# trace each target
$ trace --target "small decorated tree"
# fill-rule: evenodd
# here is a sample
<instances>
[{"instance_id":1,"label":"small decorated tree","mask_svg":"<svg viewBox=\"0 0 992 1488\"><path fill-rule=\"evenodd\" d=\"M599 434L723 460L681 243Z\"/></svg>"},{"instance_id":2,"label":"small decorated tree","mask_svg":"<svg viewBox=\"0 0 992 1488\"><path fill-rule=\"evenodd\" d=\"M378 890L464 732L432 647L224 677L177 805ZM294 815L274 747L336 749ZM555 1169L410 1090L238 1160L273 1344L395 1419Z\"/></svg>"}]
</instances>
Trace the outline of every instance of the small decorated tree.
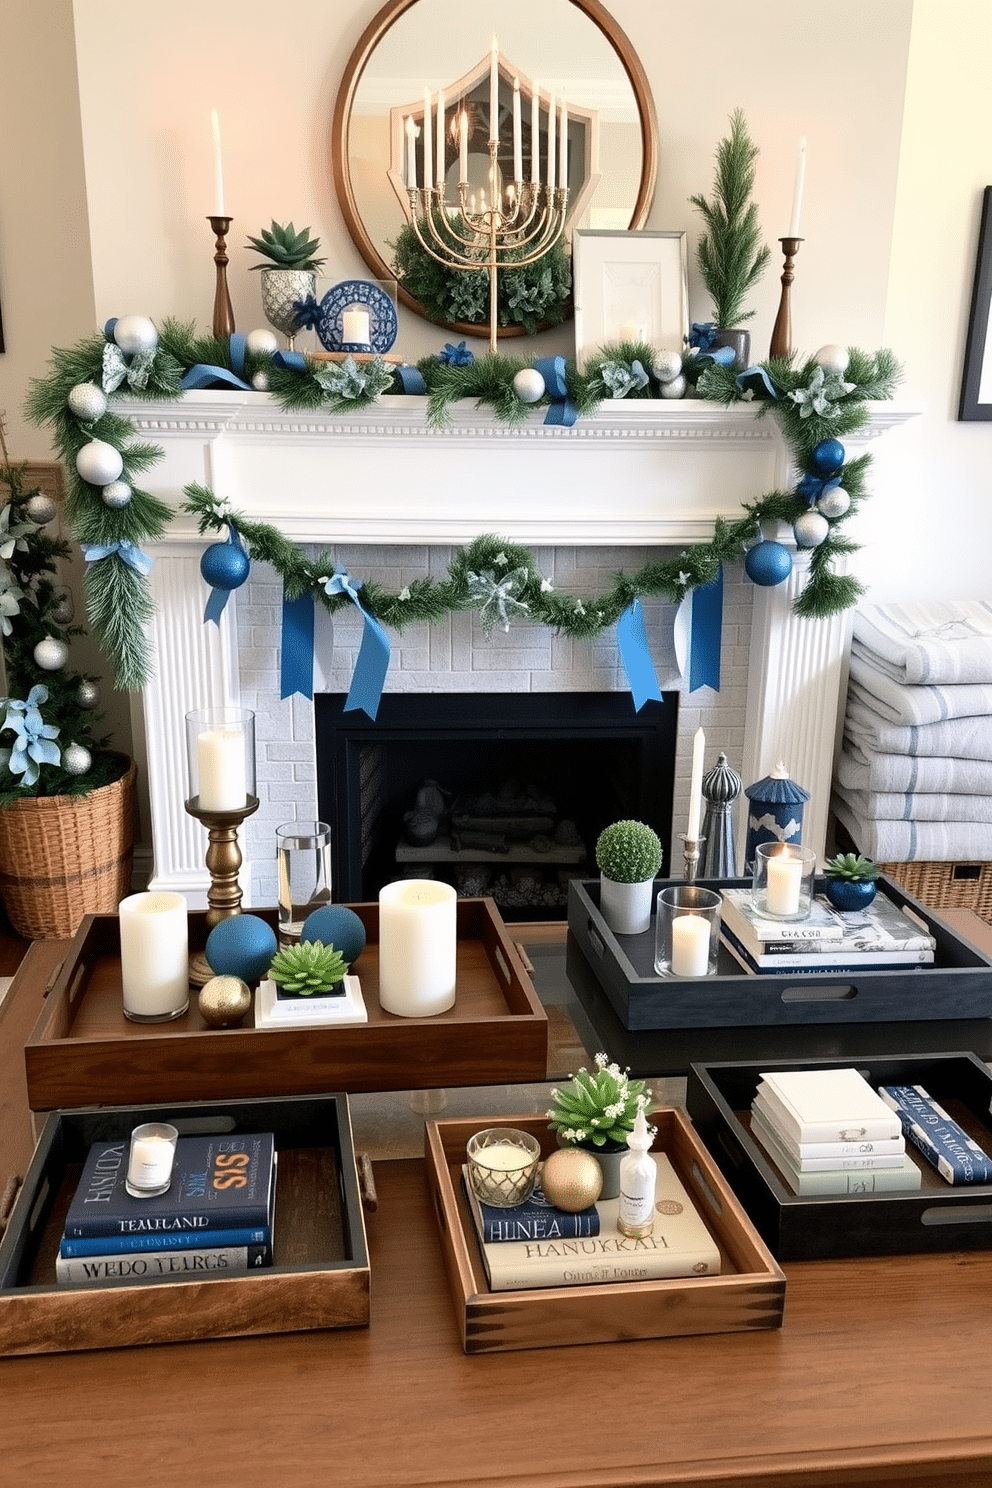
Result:
<instances>
[{"instance_id":1,"label":"small decorated tree","mask_svg":"<svg viewBox=\"0 0 992 1488\"><path fill-rule=\"evenodd\" d=\"M738 108L730 117L730 133L717 147L713 194L710 200L698 194L688 198L701 214L706 225L697 245L696 256L703 282L712 300L712 314L718 330L729 330L754 317L754 311L746 307L747 295L762 276L770 259L770 249L762 243L756 205L750 199L755 177L754 162L759 152L749 136L743 112Z\"/></svg>"}]
</instances>

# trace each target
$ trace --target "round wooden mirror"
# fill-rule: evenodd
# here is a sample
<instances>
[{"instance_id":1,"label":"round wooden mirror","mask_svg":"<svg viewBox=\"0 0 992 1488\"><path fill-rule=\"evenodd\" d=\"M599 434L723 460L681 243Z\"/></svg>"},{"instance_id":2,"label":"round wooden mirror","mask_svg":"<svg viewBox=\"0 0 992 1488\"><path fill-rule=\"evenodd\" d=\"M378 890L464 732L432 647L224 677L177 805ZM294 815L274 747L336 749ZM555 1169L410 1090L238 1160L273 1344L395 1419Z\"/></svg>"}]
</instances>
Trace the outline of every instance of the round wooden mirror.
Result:
<instances>
[{"instance_id":1,"label":"round wooden mirror","mask_svg":"<svg viewBox=\"0 0 992 1488\"><path fill-rule=\"evenodd\" d=\"M405 223L401 173L396 170L398 119L427 93L432 97L470 76L497 37L501 57L529 83L568 101L570 128L579 131L570 158L570 199L566 236L576 227L623 230L642 227L652 201L657 164L656 124L647 79L626 35L597 0L489 0L483 8L454 0L389 0L365 29L346 66L334 110L331 146L333 180L348 230L375 279L396 279L392 249ZM486 336L489 317L477 321L439 320L399 283L399 299L413 311L462 335ZM500 336L523 334L518 326L500 326Z\"/></svg>"}]
</instances>

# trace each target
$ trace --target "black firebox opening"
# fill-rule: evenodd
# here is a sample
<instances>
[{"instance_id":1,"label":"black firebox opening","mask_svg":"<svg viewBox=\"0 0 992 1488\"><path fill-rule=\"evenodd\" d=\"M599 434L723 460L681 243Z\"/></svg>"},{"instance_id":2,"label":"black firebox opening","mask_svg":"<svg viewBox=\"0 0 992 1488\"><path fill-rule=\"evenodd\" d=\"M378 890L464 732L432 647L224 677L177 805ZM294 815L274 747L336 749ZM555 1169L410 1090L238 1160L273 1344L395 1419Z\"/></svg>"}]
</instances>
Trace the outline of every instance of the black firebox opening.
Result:
<instances>
[{"instance_id":1,"label":"black firebox opening","mask_svg":"<svg viewBox=\"0 0 992 1488\"><path fill-rule=\"evenodd\" d=\"M318 694L315 699L319 815L332 826L333 896L340 902L373 901L384 884L405 876L443 878L464 895L491 894L506 920L563 918L569 878L595 876L594 848L599 832L613 820L633 816L655 827L663 846L662 875L668 875L679 693L671 692L635 711L629 693L386 694L374 722L359 712L344 712L344 694Z\"/></svg>"}]
</instances>

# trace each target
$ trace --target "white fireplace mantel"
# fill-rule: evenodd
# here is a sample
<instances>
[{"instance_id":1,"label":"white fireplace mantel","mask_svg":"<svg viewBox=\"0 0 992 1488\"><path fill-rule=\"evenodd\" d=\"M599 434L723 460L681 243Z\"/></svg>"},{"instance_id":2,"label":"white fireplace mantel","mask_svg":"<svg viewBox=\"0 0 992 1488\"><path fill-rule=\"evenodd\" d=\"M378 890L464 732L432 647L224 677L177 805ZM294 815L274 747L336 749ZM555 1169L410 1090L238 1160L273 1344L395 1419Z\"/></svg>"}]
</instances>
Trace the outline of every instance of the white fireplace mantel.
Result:
<instances>
[{"instance_id":1,"label":"white fireplace mantel","mask_svg":"<svg viewBox=\"0 0 992 1488\"><path fill-rule=\"evenodd\" d=\"M340 414L288 412L265 393L192 392L175 402L120 402L115 406L162 455L144 484L177 512L164 540L151 545L155 672L135 711L135 736L145 750L152 820L155 886L179 888L197 899L205 889L202 831L184 812L176 782L184 777L182 717L190 707L242 700L242 658L238 640L238 595L233 596L218 627L203 625L204 587L197 566L205 541L181 506L184 486L199 482L252 520L271 523L290 540L322 546L458 546L485 532L537 548L677 547L710 540L716 517L739 518L744 504L796 479L776 421L746 403L725 409L698 399L609 401L568 429L543 424L543 410L532 411L523 425L510 427L470 403L455 404L443 430L428 427L424 398L385 397L369 409ZM822 852L850 628L849 614L811 623L796 619L791 606L805 579L806 557L798 552L790 580L773 588L755 587L742 767L745 780L760 779L781 758L811 792L803 839ZM843 439L851 456L920 412L906 404L871 403L866 428ZM298 804L300 816L316 813L316 796Z\"/></svg>"}]
</instances>

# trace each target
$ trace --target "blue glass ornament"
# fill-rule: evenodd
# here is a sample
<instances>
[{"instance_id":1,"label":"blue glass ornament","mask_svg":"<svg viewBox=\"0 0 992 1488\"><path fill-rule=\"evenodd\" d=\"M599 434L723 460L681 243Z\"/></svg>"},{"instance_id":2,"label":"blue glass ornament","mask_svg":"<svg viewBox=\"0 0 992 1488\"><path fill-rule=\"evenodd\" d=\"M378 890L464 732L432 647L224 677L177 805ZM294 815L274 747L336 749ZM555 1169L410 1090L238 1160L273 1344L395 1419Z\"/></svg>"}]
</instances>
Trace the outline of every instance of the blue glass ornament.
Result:
<instances>
[{"instance_id":1,"label":"blue glass ornament","mask_svg":"<svg viewBox=\"0 0 992 1488\"><path fill-rule=\"evenodd\" d=\"M332 944L349 967L358 959L365 947L367 938L364 925L360 917L351 909L342 905L325 905L313 911L304 921L300 936L301 942L319 941L326 946Z\"/></svg>"},{"instance_id":2,"label":"blue glass ornament","mask_svg":"<svg viewBox=\"0 0 992 1488\"><path fill-rule=\"evenodd\" d=\"M845 458L845 448L837 439L830 438L820 442L813 450L809 460L809 469L818 476L824 477L832 475L843 466Z\"/></svg>"},{"instance_id":3,"label":"blue glass ornament","mask_svg":"<svg viewBox=\"0 0 992 1488\"><path fill-rule=\"evenodd\" d=\"M787 548L780 543L764 539L748 551L745 556L744 564L747 575L755 584L765 587L775 586L787 579L792 569L792 558Z\"/></svg>"},{"instance_id":4,"label":"blue glass ornament","mask_svg":"<svg viewBox=\"0 0 992 1488\"><path fill-rule=\"evenodd\" d=\"M267 922L258 916L247 914L239 914L223 919L210 931L205 944L205 959L215 975L228 975L240 978L251 986L265 978L277 950L277 934Z\"/></svg>"},{"instance_id":5,"label":"blue glass ornament","mask_svg":"<svg viewBox=\"0 0 992 1488\"><path fill-rule=\"evenodd\" d=\"M246 552L237 544L227 541L209 546L201 556L200 571L203 578L211 587L228 591L236 589L247 580L250 570L250 561Z\"/></svg>"}]
</instances>

